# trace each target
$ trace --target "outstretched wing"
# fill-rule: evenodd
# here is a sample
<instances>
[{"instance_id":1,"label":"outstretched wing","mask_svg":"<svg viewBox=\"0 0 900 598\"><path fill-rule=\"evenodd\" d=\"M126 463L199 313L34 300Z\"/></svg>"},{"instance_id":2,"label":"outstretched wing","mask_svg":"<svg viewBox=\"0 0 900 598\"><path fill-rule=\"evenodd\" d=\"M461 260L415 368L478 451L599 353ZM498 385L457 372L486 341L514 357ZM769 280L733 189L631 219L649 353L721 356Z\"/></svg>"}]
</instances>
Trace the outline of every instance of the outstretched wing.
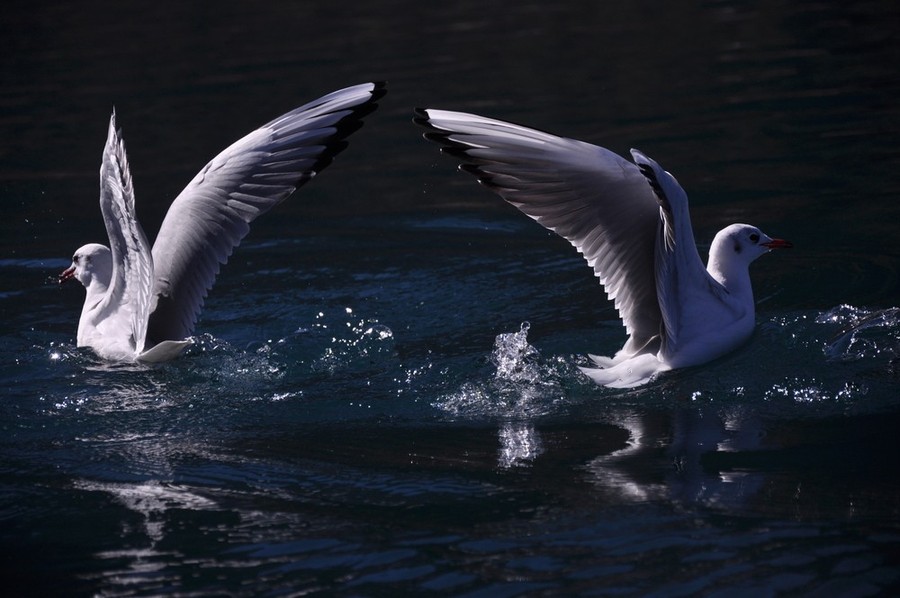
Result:
<instances>
[{"instance_id":1,"label":"outstretched wing","mask_svg":"<svg viewBox=\"0 0 900 598\"><path fill-rule=\"evenodd\" d=\"M604 148L513 124L470 114L418 108L414 122L428 129L425 137L440 144L442 151L462 160L461 169L476 176L480 182L544 226L565 238L585 257L621 316L630 338L624 349L625 353L656 352L662 320L657 300L654 270L654 254L660 217L658 204L649 185L636 166Z\"/></svg>"},{"instance_id":2,"label":"outstretched wing","mask_svg":"<svg viewBox=\"0 0 900 598\"><path fill-rule=\"evenodd\" d=\"M152 343L183 339L191 334L208 291L213 285L220 268L248 232L252 221L282 201L295 190L329 165L335 156L347 146L346 138L362 126L362 119L377 108L377 100L385 94L384 83L366 83L333 92L283 115L247 135L223 151L204 167L174 201L163 222L153 248L155 279L148 337Z\"/></svg>"},{"instance_id":3,"label":"outstretched wing","mask_svg":"<svg viewBox=\"0 0 900 598\"><path fill-rule=\"evenodd\" d=\"M99 310L97 320L114 336L131 334L135 352L140 353L144 348L151 297L153 274L153 265L149 243L136 217L134 193L123 140L116 128L115 111L112 112L100 170L100 206L109 238L112 262L112 271L110 283ZM112 331L111 327L118 327L119 331Z\"/></svg>"}]
</instances>

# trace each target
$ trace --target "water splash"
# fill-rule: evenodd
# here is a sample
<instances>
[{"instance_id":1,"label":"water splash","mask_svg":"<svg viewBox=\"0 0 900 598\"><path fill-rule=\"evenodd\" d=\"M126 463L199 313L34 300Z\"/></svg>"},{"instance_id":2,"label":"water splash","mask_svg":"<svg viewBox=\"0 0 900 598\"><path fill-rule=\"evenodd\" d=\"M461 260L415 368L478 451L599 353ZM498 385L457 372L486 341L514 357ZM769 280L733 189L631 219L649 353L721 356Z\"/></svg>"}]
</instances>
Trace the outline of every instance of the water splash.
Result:
<instances>
[{"instance_id":1,"label":"water splash","mask_svg":"<svg viewBox=\"0 0 900 598\"><path fill-rule=\"evenodd\" d=\"M883 382L897 377L900 360L900 308L870 310L843 304L822 312L791 314L774 318L761 327L763 334L771 337L771 343L755 343L749 351L766 352L757 359L768 363L764 376L755 378L757 387L762 386L759 393L750 393L760 397L772 408L793 406L796 413L871 412L896 405L896 394Z\"/></svg>"},{"instance_id":2,"label":"water splash","mask_svg":"<svg viewBox=\"0 0 900 598\"><path fill-rule=\"evenodd\" d=\"M209 334L204 334L193 338L194 344L185 352L185 357L172 363L176 369L188 368L191 373L213 378L233 389L250 389L256 385L268 383L285 378L286 367L278 359L269 342L253 350L243 350Z\"/></svg>"},{"instance_id":3,"label":"water splash","mask_svg":"<svg viewBox=\"0 0 900 598\"><path fill-rule=\"evenodd\" d=\"M868 393L868 387L863 384L848 381L835 389L830 389L828 382L815 379L809 379L802 377L790 377L779 383L774 384L771 388L764 393L765 400L770 401L781 399L787 399L799 403L807 403L812 404L832 402L839 403L848 403L860 399Z\"/></svg>"},{"instance_id":4,"label":"water splash","mask_svg":"<svg viewBox=\"0 0 900 598\"><path fill-rule=\"evenodd\" d=\"M820 324L841 326L839 330L825 345L825 354L831 359L841 361L853 361L885 357L891 360L897 359L900 354L900 308L892 308L877 310L867 310L845 305L841 305L822 314L815 320Z\"/></svg>"},{"instance_id":5,"label":"water splash","mask_svg":"<svg viewBox=\"0 0 900 598\"><path fill-rule=\"evenodd\" d=\"M382 368L396 355L394 332L377 319L357 316L349 306L334 312L317 311L310 322L304 322L292 333L280 339L267 341L255 349L256 353L281 364L291 375L324 374L330 376L340 372L363 372Z\"/></svg>"},{"instance_id":6,"label":"water splash","mask_svg":"<svg viewBox=\"0 0 900 598\"><path fill-rule=\"evenodd\" d=\"M455 416L496 417L507 419L529 419L553 413L566 401L563 380L574 379L574 366L563 358L543 359L537 349L528 343L529 322L524 322L518 332L500 334L496 337L493 349L488 361L493 367L493 371L485 372L480 380L464 382L458 391L441 397L432 405Z\"/></svg>"},{"instance_id":7,"label":"water splash","mask_svg":"<svg viewBox=\"0 0 900 598\"><path fill-rule=\"evenodd\" d=\"M323 321L325 315L321 311L317 316L316 326L321 330L331 330L330 343L325 346L322 355L311 364L314 371L332 374L338 371L360 367L371 367L394 355L395 351L395 344L393 332L390 328L380 323L377 319L353 318L353 311L349 307L344 310L347 317L345 321L330 326Z\"/></svg>"},{"instance_id":8,"label":"water splash","mask_svg":"<svg viewBox=\"0 0 900 598\"><path fill-rule=\"evenodd\" d=\"M42 349L46 354L47 369L59 383L46 385L39 397L39 411L51 415L80 412L86 415L117 413L157 412L164 410L188 408L192 405L204 404L227 388L228 402L219 398L218 403L270 398L274 393L273 388L285 377L286 368L265 346L255 351L245 351L209 334L192 337L193 343L180 358L164 364L112 363L99 358L89 349L53 344Z\"/></svg>"},{"instance_id":9,"label":"water splash","mask_svg":"<svg viewBox=\"0 0 900 598\"><path fill-rule=\"evenodd\" d=\"M515 383L535 384L540 381L541 369L538 360L540 356L537 350L528 343L527 335L530 328L530 322L524 322L517 333L500 333L496 338L490 361L496 366L495 380Z\"/></svg>"}]
</instances>

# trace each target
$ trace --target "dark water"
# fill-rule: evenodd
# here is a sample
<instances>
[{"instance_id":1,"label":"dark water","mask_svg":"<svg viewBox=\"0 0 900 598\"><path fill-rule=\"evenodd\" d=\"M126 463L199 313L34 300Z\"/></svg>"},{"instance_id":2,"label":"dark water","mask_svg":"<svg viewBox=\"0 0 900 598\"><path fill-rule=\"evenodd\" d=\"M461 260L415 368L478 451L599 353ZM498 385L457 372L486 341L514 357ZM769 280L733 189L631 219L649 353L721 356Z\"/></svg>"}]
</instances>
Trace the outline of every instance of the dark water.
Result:
<instances>
[{"instance_id":1,"label":"dark water","mask_svg":"<svg viewBox=\"0 0 900 598\"><path fill-rule=\"evenodd\" d=\"M102 3L9 4L0 19L0 200L4 209L0 284L0 377L0 580L21 595L592 595L896 595L900 590L900 439L899 145L900 5L894 2L454 2L441 5L396 1L375 3L284 2L106 6ZM625 338L590 271L570 247L472 182L421 138L409 120L416 105L475 111L599 143L620 152L636 146L661 162L688 190L700 246L728 223L744 220L795 243L795 250L761 258L753 267L759 326L749 346L708 366L673 373L640 390L614 391L595 387L576 373L587 352L610 354ZM97 172L109 111L115 105L132 163L140 217L152 239L171 198L216 151L273 116L333 89L376 78L388 80L389 96L330 169L257 224L218 280L202 315L196 344L180 361L154 369L107 365L73 345L82 291L53 283L76 246L105 239L97 203Z\"/></svg>"}]
</instances>

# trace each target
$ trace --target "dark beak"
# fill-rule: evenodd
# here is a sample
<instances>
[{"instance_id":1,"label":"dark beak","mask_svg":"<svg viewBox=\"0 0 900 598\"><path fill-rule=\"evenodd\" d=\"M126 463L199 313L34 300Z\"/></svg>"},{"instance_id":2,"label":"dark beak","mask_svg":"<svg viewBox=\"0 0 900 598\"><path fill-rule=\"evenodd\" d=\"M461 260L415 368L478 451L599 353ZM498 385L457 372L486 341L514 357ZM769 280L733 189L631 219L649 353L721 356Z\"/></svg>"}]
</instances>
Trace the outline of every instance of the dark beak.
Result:
<instances>
[{"instance_id":1,"label":"dark beak","mask_svg":"<svg viewBox=\"0 0 900 598\"><path fill-rule=\"evenodd\" d=\"M73 278L75 273L75 266L73 265L59 274L58 279L59 284L65 283L67 281Z\"/></svg>"}]
</instances>

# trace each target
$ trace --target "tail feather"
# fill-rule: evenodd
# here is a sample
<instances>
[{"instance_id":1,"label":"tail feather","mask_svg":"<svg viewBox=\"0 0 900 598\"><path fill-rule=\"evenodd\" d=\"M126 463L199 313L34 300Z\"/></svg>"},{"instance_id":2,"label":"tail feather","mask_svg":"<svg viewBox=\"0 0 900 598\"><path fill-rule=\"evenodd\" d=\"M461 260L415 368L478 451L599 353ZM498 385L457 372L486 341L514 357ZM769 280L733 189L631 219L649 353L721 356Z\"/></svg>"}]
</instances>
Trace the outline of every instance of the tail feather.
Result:
<instances>
[{"instance_id":1,"label":"tail feather","mask_svg":"<svg viewBox=\"0 0 900 598\"><path fill-rule=\"evenodd\" d=\"M193 343L190 339L180 341L174 341L168 340L157 344L138 355L137 360L144 363L160 363L172 360L177 357L188 347Z\"/></svg>"},{"instance_id":2,"label":"tail feather","mask_svg":"<svg viewBox=\"0 0 900 598\"><path fill-rule=\"evenodd\" d=\"M591 354L588 354L588 358L597 366L601 368L608 368L616 364L614 358L613 358Z\"/></svg>"},{"instance_id":3,"label":"tail feather","mask_svg":"<svg viewBox=\"0 0 900 598\"><path fill-rule=\"evenodd\" d=\"M630 388L646 384L658 373L670 369L653 354L649 353L644 353L611 366L598 368L580 367L581 371L599 385L615 388ZM613 361L608 358L600 358L601 361ZM594 355L590 358L599 364Z\"/></svg>"}]
</instances>

